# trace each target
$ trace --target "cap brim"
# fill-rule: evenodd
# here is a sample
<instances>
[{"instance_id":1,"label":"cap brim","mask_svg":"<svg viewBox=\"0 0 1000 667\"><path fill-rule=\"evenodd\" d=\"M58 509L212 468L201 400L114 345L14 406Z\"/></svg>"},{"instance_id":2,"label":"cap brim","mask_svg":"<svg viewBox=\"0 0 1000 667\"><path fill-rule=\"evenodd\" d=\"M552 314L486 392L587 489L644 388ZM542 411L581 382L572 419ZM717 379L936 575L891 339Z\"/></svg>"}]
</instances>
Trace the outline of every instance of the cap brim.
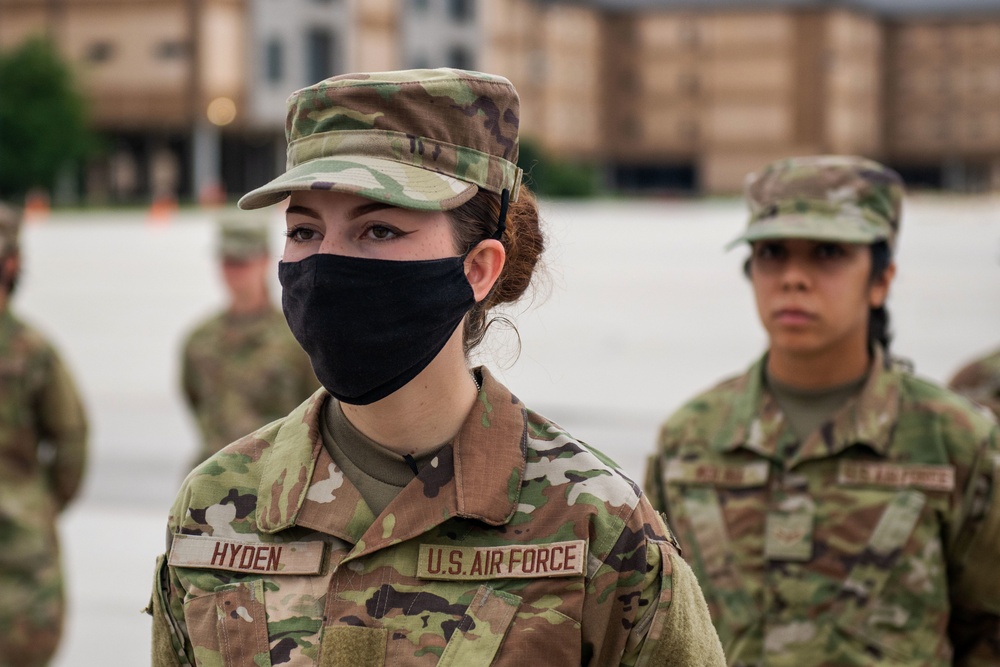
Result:
<instances>
[{"instance_id":1,"label":"cap brim","mask_svg":"<svg viewBox=\"0 0 1000 667\"><path fill-rule=\"evenodd\" d=\"M466 202L476 194L478 186L441 173L390 160L357 156L340 156L335 158L318 158L293 167L267 184L244 195L238 202L239 208L247 210L260 208L278 203L288 197L291 192L311 190L345 192L404 208L423 210L450 210Z\"/></svg>"},{"instance_id":2,"label":"cap brim","mask_svg":"<svg viewBox=\"0 0 1000 667\"><path fill-rule=\"evenodd\" d=\"M770 239L795 238L857 244L868 244L888 239L885 230L862 218L820 216L814 215L784 215L752 223L743 234L726 245L724 249L729 250L741 244Z\"/></svg>"}]
</instances>

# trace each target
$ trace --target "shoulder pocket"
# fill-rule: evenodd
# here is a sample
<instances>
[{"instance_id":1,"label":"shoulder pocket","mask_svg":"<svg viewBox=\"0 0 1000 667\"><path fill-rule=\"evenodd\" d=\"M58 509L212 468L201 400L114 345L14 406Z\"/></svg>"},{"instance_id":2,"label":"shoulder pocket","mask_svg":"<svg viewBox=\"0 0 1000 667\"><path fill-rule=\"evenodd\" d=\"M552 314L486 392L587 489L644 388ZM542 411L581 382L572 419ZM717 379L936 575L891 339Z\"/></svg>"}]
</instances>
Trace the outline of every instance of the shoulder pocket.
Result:
<instances>
[{"instance_id":1,"label":"shoulder pocket","mask_svg":"<svg viewBox=\"0 0 1000 667\"><path fill-rule=\"evenodd\" d=\"M183 634L167 611L167 600L166 593L168 585L166 578L168 574L165 555L157 557L154 585L149 605L145 611L153 617L152 630L152 667L192 667L184 651Z\"/></svg>"},{"instance_id":2,"label":"shoulder pocket","mask_svg":"<svg viewBox=\"0 0 1000 667\"><path fill-rule=\"evenodd\" d=\"M659 546L661 552L663 575L661 592L654 612L647 615L649 626L644 634L643 645L636 662L636 667L665 664L716 666L721 667L725 665L724 654L694 573L685 561L662 542Z\"/></svg>"},{"instance_id":3,"label":"shoulder pocket","mask_svg":"<svg viewBox=\"0 0 1000 667\"><path fill-rule=\"evenodd\" d=\"M928 498L921 492L910 489L896 493L884 510L870 537L867 545L856 561L843 585L842 595L847 601L847 607L836 623L844 632L895 657L908 659L914 651L914 638L904 631L908 613L900 608L896 613L882 605L880 596L917 524Z\"/></svg>"},{"instance_id":4,"label":"shoulder pocket","mask_svg":"<svg viewBox=\"0 0 1000 667\"><path fill-rule=\"evenodd\" d=\"M214 654L221 656L223 666L228 667L271 667L263 589L263 581L259 579L230 585L213 593L189 600L184 606L184 614L196 660L200 664L216 664L208 657Z\"/></svg>"}]
</instances>

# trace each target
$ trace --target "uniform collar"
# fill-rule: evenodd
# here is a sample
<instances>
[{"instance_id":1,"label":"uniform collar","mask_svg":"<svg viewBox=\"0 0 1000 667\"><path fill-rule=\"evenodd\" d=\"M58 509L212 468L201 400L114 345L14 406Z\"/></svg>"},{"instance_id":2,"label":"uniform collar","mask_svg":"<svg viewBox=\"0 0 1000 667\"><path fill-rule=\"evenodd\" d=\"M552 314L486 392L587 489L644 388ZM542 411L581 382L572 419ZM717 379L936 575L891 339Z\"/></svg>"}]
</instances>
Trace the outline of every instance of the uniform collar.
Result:
<instances>
[{"instance_id":1,"label":"uniform collar","mask_svg":"<svg viewBox=\"0 0 1000 667\"><path fill-rule=\"evenodd\" d=\"M885 456L891 441L892 425L896 423L899 410L900 395L897 372L881 347L875 346L869 375L859 394L837 411L832 419L798 446L775 398L765 385L764 374L767 355L758 360L741 379L743 388L734 399L734 408L726 425L716 431L722 436L712 443L714 449L724 452L744 447L769 458L783 461L785 469L790 469L802 461L832 456L853 445L864 444L879 455ZM789 457L783 454L787 451L793 452Z\"/></svg>"},{"instance_id":2,"label":"uniform collar","mask_svg":"<svg viewBox=\"0 0 1000 667\"><path fill-rule=\"evenodd\" d=\"M264 533L274 533L297 525L328 533L354 544L364 544L365 552L418 535L452 517L475 519L491 525L503 525L515 514L526 463L527 423L525 406L484 369L480 369L483 380L479 397L452 443L443 447L436 456L384 511L378 522L354 486L337 469L323 445L319 428L323 405L330 395L322 389L287 417L279 428L274 445L265 451L258 494L258 527Z\"/></svg>"}]
</instances>

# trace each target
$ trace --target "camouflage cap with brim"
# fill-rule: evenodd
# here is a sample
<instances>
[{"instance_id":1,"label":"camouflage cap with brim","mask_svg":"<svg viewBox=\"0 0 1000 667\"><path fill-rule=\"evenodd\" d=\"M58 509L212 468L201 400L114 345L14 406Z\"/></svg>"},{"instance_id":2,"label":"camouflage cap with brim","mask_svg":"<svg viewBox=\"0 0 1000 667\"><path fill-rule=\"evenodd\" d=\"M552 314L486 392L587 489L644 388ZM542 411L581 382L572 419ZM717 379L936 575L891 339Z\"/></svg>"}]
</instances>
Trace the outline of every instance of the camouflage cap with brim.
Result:
<instances>
[{"instance_id":1,"label":"camouflage cap with brim","mask_svg":"<svg viewBox=\"0 0 1000 667\"><path fill-rule=\"evenodd\" d=\"M240 198L239 207L251 210L280 202L294 191L319 190L345 192L402 207L423 210L450 210L470 200L480 188L498 194L507 189L511 200L516 200L522 173L516 164L518 153L519 100L513 85L503 77L462 70L441 69L347 74L328 79L295 93L289 98L286 131L288 141L287 172Z\"/></svg>"},{"instance_id":2,"label":"camouflage cap with brim","mask_svg":"<svg viewBox=\"0 0 1000 667\"><path fill-rule=\"evenodd\" d=\"M868 244L884 240L894 248L899 228L903 193L903 181L896 172L870 159L852 156L823 155L780 160L747 177L745 192L751 215L746 231L725 247L730 249L742 243L769 239L796 238L858 244Z\"/></svg>"},{"instance_id":3,"label":"camouflage cap with brim","mask_svg":"<svg viewBox=\"0 0 1000 667\"><path fill-rule=\"evenodd\" d=\"M217 249L219 258L225 261L245 261L265 257L269 254L268 224L267 220L250 213L231 212L223 215L218 219L218 242Z\"/></svg>"}]
</instances>

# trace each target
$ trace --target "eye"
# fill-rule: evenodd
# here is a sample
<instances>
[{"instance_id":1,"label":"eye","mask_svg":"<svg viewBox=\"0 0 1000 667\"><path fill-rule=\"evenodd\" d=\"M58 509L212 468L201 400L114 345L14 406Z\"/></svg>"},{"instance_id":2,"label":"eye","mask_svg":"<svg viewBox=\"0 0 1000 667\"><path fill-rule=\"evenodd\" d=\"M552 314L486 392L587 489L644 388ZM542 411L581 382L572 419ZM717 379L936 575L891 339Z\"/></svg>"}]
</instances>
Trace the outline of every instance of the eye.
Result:
<instances>
[{"instance_id":1,"label":"eye","mask_svg":"<svg viewBox=\"0 0 1000 667\"><path fill-rule=\"evenodd\" d=\"M285 234L287 238L296 243L305 243L317 239L318 233L314 230L308 227L302 226L296 226L287 230Z\"/></svg>"},{"instance_id":2,"label":"eye","mask_svg":"<svg viewBox=\"0 0 1000 667\"><path fill-rule=\"evenodd\" d=\"M753 254L755 259L766 261L771 261L783 259L787 256L787 251L783 243L763 241L755 244Z\"/></svg>"},{"instance_id":3,"label":"eye","mask_svg":"<svg viewBox=\"0 0 1000 667\"><path fill-rule=\"evenodd\" d=\"M394 227L383 223L373 223L365 227L361 237L366 240L377 241L389 241L406 235L406 233L401 231Z\"/></svg>"},{"instance_id":4,"label":"eye","mask_svg":"<svg viewBox=\"0 0 1000 667\"><path fill-rule=\"evenodd\" d=\"M847 256L847 250L841 244L833 243L818 243L814 249L814 254L817 259L824 260L831 260L843 258Z\"/></svg>"}]
</instances>

